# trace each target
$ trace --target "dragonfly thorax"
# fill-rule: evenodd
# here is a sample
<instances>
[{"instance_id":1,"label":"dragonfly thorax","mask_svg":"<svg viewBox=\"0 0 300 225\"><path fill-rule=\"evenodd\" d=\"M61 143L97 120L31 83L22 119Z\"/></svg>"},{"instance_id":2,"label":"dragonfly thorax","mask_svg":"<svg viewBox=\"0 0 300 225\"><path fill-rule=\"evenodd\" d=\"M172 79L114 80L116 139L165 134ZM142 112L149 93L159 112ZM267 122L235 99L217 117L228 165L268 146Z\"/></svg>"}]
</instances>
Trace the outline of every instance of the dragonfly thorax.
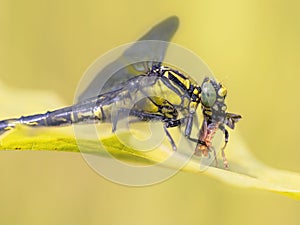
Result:
<instances>
[{"instance_id":1,"label":"dragonfly thorax","mask_svg":"<svg viewBox=\"0 0 300 225\"><path fill-rule=\"evenodd\" d=\"M182 100L182 105L184 105L186 100L189 102L189 107L188 112L193 114L196 110L198 106L201 101L201 94L202 90L201 86L200 86L189 77L180 72L179 71L169 67L161 65L155 65L157 66L153 66L149 73L150 76L156 76L161 78L164 84L165 85L179 96L181 96Z\"/></svg>"}]
</instances>

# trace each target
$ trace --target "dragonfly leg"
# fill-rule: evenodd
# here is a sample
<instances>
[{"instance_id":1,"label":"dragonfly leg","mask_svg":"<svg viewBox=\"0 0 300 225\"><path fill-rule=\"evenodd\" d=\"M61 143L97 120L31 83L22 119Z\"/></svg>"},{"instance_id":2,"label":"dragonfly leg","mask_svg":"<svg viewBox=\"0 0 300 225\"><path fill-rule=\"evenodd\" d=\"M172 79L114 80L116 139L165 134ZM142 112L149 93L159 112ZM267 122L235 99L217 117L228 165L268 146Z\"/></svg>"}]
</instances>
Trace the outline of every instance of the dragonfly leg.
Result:
<instances>
[{"instance_id":1,"label":"dragonfly leg","mask_svg":"<svg viewBox=\"0 0 300 225\"><path fill-rule=\"evenodd\" d=\"M202 140L190 137L191 135L192 128L193 124L193 116L191 115L187 118L187 122L185 130L185 135L187 139L191 140L191 141L201 145L203 145L207 147L206 143L203 141Z\"/></svg>"},{"instance_id":2,"label":"dragonfly leg","mask_svg":"<svg viewBox=\"0 0 300 225\"><path fill-rule=\"evenodd\" d=\"M216 151L214 147L213 146L209 147L212 149L214 156L215 166L218 167L218 161Z\"/></svg>"},{"instance_id":3,"label":"dragonfly leg","mask_svg":"<svg viewBox=\"0 0 300 225\"><path fill-rule=\"evenodd\" d=\"M117 125L119 114L117 111L117 115L113 118L112 123L112 133L115 133Z\"/></svg>"},{"instance_id":4,"label":"dragonfly leg","mask_svg":"<svg viewBox=\"0 0 300 225\"><path fill-rule=\"evenodd\" d=\"M107 117L106 116L102 107L100 107L101 112L102 116L102 120L105 121Z\"/></svg>"},{"instance_id":5,"label":"dragonfly leg","mask_svg":"<svg viewBox=\"0 0 300 225\"><path fill-rule=\"evenodd\" d=\"M112 133L116 133L115 132L117 128L117 124L120 119L122 116L120 116L121 113L128 112L129 110L125 108L121 108L116 111L116 115L112 118Z\"/></svg>"},{"instance_id":6,"label":"dragonfly leg","mask_svg":"<svg viewBox=\"0 0 300 225\"><path fill-rule=\"evenodd\" d=\"M227 129L224 129L225 143L223 147L225 149L229 140L229 131L228 133Z\"/></svg>"},{"instance_id":7,"label":"dragonfly leg","mask_svg":"<svg viewBox=\"0 0 300 225\"><path fill-rule=\"evenodd\" d=\"M190 137L192 131L193 119L193 115L189 115L187 118L187 122L185 130L185 135L186 137Z\"/></svg>"},{"instance_id":8,"label":"dragonfly leg","mask_svg":"<svg viewBox=\"0 0 300 225\"><path fill-rule=\"evenodd\" d=\"M113 125L112 132L115 132L119 118L120 113L123 112L130 111L130 115L135 117L138 119L132 121L134 122L138 122L144 120L153 120L160 121L163 119L161 115L151 114L152 113L143 112L136 110L129 110L125 108L123 108L119 110L118 109L117 113L112 122ZM175 120L169 119L166 121L164 121L164 125L163 125L165 133L172 147L173 151L176 151L177 149L176 145L172 137L167 128L172 127L176 127L180 125L181 124L181 120Z\"/></svg>"},{"instance_id":9,"label":"dragonfly leg","mask_svg":"<svg viewBox=\"0 0 300 225\"><path fill-rule=\"evenodd\" d=\"M166 126L166 128L168 128L177 127L181 125L182 123L181 119L175 120L170 120L172 119L168 120L164 122Z\"/></svg>"},{"instance_id":10,"label":"dragonfly leg","mask_svg":"<svg viewBox=\"0 0 300 225\"><path fill-rule=\"evenodd\" d=\"M225 139L225 143L223 147L221 148L221 152L223 160L224 168L226 168L226 170L229 166L228 161L225 154L225 149L227 145L229 138L229 133L227 129L223 126L218 127L224 132Z\"/></svg>"},{"instance_id":11,"label":"dragonfly leg","mask_svg":"<svg viewBox=\"0 0 300 225\"><path fill-rule=\"evenodd\" d=\"M165 123L167 128L176 127L178 127L185 122L184 121L185 118L181 119L175 120L170 120L166 122ZM194 138L190 137L190 134L186 135L186 138L198 144L200 144L206 146L207 146L205 142L201 140ZM192 120L190 123L190 127L192 124ZM190 131L190 128L189 129Z\"/></svg>"},{"instance_id":12,"label":"dragonfly leg","mask_svg":"<svg viewBox=\"0 0 300 225\"><path fill-rule=\"evenodd\" d=\"M168 128L174 127L178 127L182 124L184 119L179 119L177 120L172 120L165 122L165 127ZM206 143L203 141L199 139L193 138L189 136L187 136L185 137L193 142L207 147Z\"/></svg>"},{"instance_id":13,"label":"dragonfly leg","mask_svg":"<svg viewBox=\"0 0 300 225\"><path fill-rule=\"evenodd\" d=\"M173 151L176 151L177 149L176 145L171 135L168 130L166 125L164 125L164 130L169 141L172 147Z\"/></svg>"},{"instance_id":14,"label":"dragonfly leg","mask_svg":"<svg viewBox=\"0 0 300 225\"><path fill-rule=\"evenodd\" d=\"M197 143L198 144L203 145L207 147L206 143L203 141L195 138L187 137L187 138L193 142Z\"/></svg>"}]
</instances>

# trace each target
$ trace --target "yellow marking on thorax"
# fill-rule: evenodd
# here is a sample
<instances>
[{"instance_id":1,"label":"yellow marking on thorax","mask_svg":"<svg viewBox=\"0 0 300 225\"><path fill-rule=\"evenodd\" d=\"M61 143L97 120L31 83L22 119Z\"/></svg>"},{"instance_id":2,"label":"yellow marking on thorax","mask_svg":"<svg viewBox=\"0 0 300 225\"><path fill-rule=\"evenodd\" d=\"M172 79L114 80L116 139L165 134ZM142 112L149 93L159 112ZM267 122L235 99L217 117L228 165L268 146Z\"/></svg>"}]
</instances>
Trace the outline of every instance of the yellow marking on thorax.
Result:
<instances>
[{"instance_id":1,"label":"yellow marking on thorax","mask_svg":"<svg viewBox=\"0 0 300 225\"><path fill-rule=\"evenodd\" d=\"M199 95L199 90L195 88L193 91L194 96L195 95Z\"/></svg>"},{"instance_id":2,"label":"yellow marking on thorax","mask_svg":"<svg viewBox=\"0 0 300 225\"><path fill-rule=\"evenodd\" d=\"M178 79L179 82L183 84L186 88L187 89L189 89L190 85L190 83L189 79L183 78L174 72L172 71L167 71L166 73L165 71L165 76L166 74L167 78L169 78L169 74L171 74Z\"/></svg>"},{"instance_id":3,"label":"yellow marking on thorax","mask_svg":"<svg viewBox=\"0 0 300 225\"><path fill-rule=\"evenodd\" d=\"M189 107L189 109L190 113L194 113L195 112L198 105L198 103L194 102L190 102Z\"/></svg>"},{"instance_id":4,"label":"yellow marking on thorax","mask_svg":"<svg viewBox=\"0 0 300 225\"><path fill-rule=\"evenodd\" d=\"M187 90L191 89L190 88L191 83L189 79L185 79L185 80L184 84Z\"/></svg>"}]
</instances>

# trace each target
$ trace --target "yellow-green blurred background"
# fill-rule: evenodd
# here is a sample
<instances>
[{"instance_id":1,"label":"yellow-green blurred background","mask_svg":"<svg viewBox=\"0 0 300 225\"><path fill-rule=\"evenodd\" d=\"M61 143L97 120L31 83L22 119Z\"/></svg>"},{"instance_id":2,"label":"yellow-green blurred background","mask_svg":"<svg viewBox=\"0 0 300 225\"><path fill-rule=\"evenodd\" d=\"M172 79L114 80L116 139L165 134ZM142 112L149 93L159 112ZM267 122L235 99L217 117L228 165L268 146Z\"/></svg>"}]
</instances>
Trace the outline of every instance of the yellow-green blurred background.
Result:
<instances>
[{"instance_id":1,"label":"yellow-green blurred background","mask_svg":"<svg viewBox=\"0 0 300 225\"><path fill-rule=\"evenodd\" d=\"M298 116L300 108L298 87L300 82L300 1L257 0L197 1L137 1L133 0L119 1L88 0L84 1L34 0L20 1L0 0L0 81L14 88L50 90L56 92L65 100L65 104L72 103L77 84L86 68L100 55L119 45L136 40L159 21L171 15L179 16L181 25L173 41L194 51L210 66L217 78L225 83L229 91L227 103L230 111L241 113L244 119L239 123L237 131L241 134L253 153L262 161L274 167L300 172L299 133L300 116ZM11 151L0 153L0 224L44 224L83 224L87 225L102 224L165 224L279 224L300 224L300 207L299 202L269 192L232 187L206 176L181 173L163 183L151 187L139 188L124 187L107 181L92 171L79 154L72 153Z\"/></svg>"}]
</instances>

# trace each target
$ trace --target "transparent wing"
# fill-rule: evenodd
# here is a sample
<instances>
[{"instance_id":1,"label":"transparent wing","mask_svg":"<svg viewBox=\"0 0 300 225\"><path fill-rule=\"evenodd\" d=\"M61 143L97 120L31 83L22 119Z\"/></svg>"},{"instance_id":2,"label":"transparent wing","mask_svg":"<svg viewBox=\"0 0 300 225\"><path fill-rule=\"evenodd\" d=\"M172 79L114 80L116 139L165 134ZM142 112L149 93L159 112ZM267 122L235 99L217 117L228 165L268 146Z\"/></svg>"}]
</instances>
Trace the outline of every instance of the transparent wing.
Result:
<instances>
[{"instance_id":1,"label":"transparent wing","mask_svg":"<svg viewBox=\"0 0 300 225\"><path fill-rule=\"evenodd\" d=\"M163 59L168 46L168 41L170 41L177 29L179 25L179 19L175 15L164 20L155 26L151 29L143 36L123 53L122 55L102 69L89 84L86 89L82 92L78 98L79 101L95 96L95 91L99 85L99 84L103 83L103 76L107 75L107 73L111 73L112 68L122 68L113 74L109 74L110 77L103 88L101 92L106 92L111 91L118 87L118 85L122 83L130 78L145 72L146 67L154 64L161 63ZM139 41L144 41L146 40L158 40L163 42L158 45L151 45L139 44ZM139 62L134 64L128 65L128 62L132 62L132 59L138 59Z\"/></svg>"}]
</instances>

